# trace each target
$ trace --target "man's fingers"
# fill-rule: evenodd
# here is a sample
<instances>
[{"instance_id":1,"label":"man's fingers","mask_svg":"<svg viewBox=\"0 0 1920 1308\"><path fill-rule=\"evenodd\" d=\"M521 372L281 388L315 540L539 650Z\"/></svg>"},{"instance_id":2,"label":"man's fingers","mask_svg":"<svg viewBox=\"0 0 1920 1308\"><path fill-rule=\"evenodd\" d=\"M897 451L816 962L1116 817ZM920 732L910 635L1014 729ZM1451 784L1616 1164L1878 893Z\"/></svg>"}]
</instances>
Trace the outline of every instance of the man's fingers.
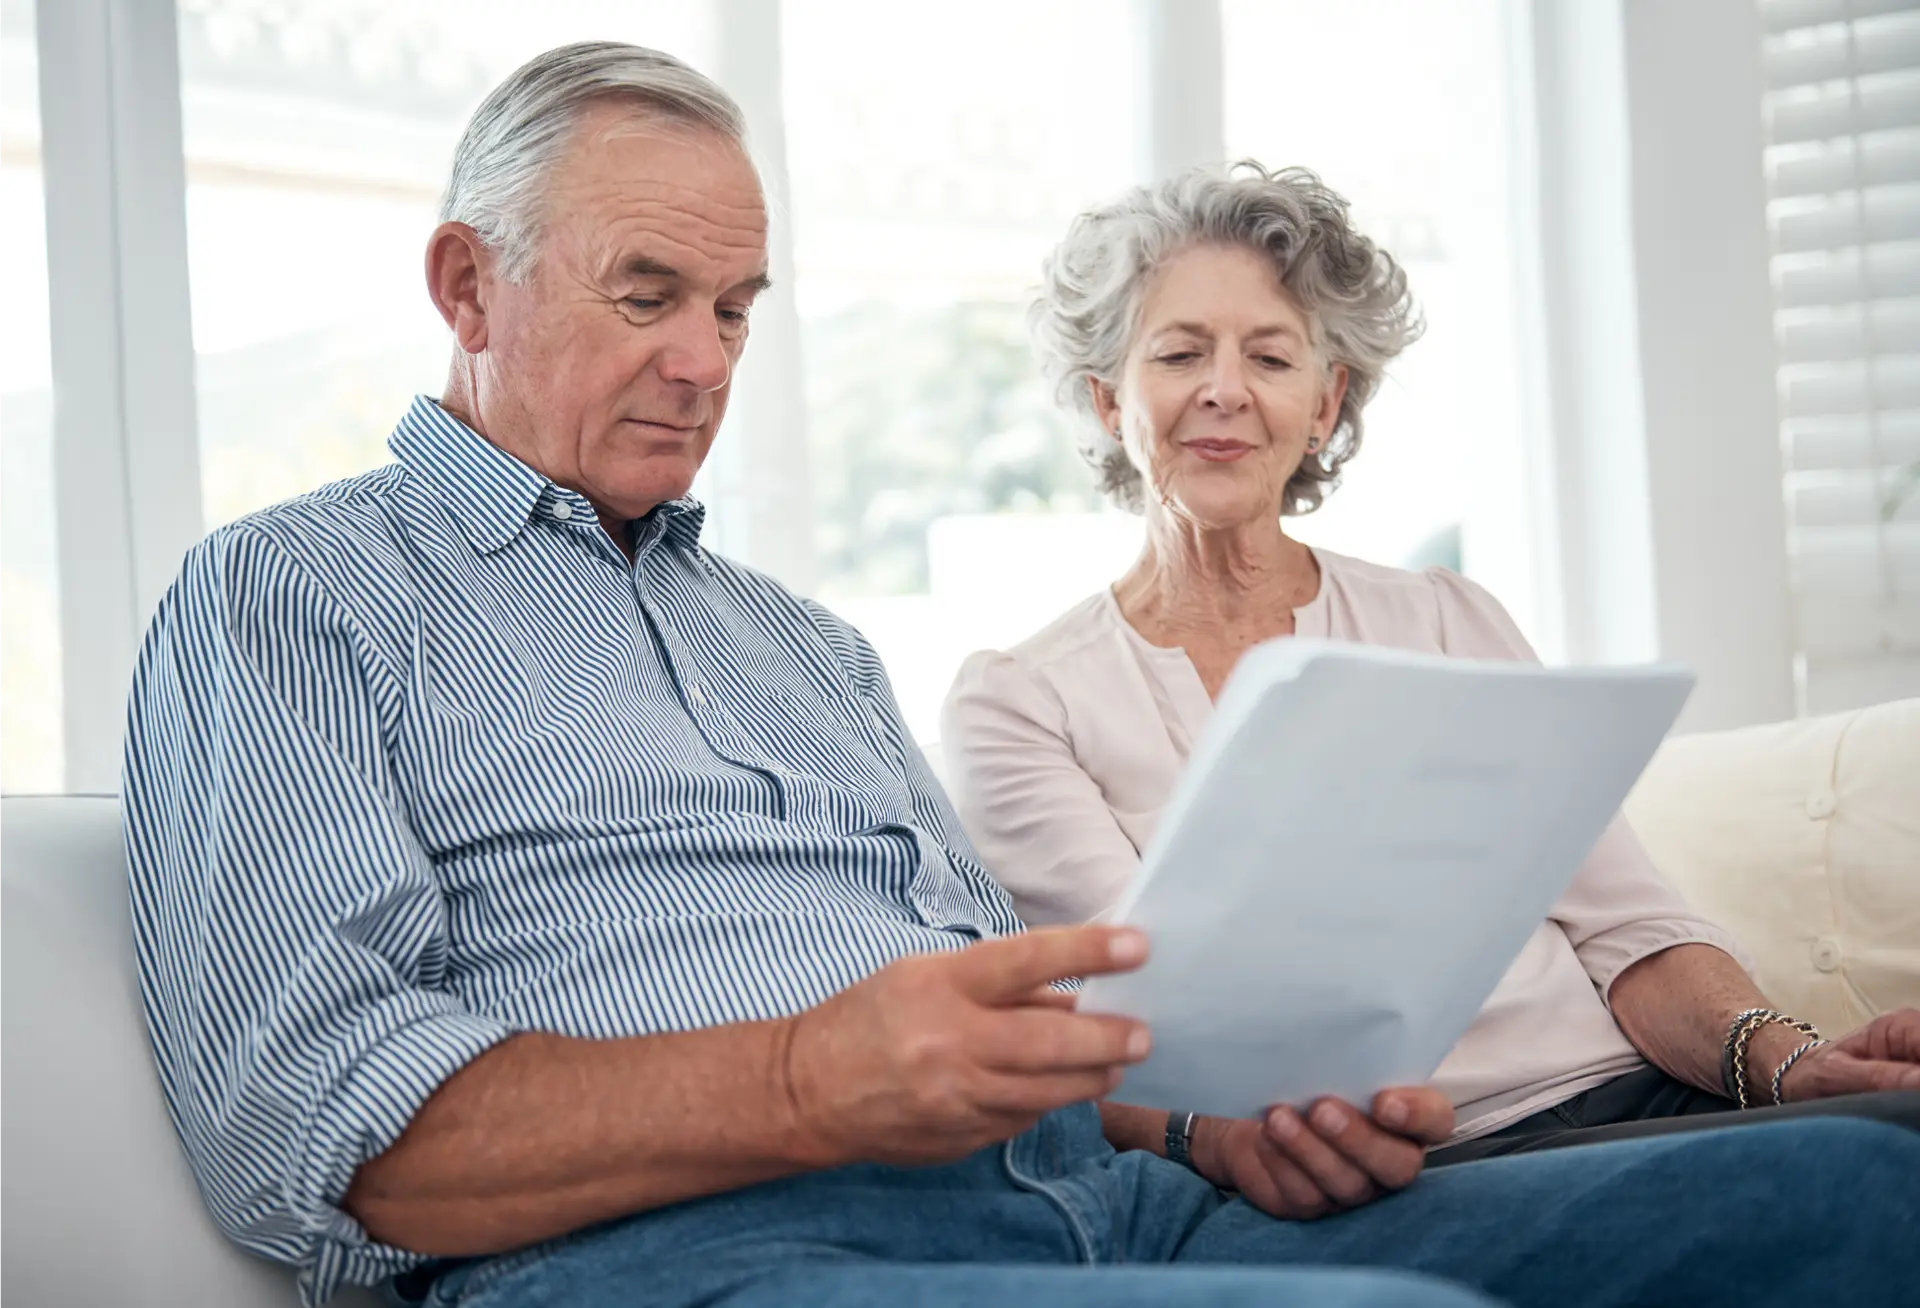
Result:
<instances>
[{"instance_id":1,"label":"man's fingers","mask_svg":"<svg viewBox=\"0 0 1920 1308\"><path fill-rule=\"evenodd\" d=\"M1019 1002L1049 982L1065 978L1131 971L1145 961L1147 951L1146 936L1132 927L1082 926L1038 930L982 942L950 957L962 990L979 1003L1001 1006Z\"/></svg>"},{"instance_id":2,"label":"man's fingers","mask_svg":"<svg viewBox=\"0 0 1920 1308\"><path fill-rule=\"evenodd\" d=\"M1120 1078L1117 1071L1092 1070L1027 1076L1015 1074L996 1074L987 1078L974 1094L975 1101L982 1109L997 1114L1040 1115L1069 1105L1102 1098L1117 1086Z\"/></svg>"},{"instance_id":3,"label":"man's fingers","mask_svg":"<svg viewBox=\"0 0 1920 1308\"><path fill-rule=\"evenodd\" d=\"M1426 1145L1436 1145L1444 1142L1454 1130L1455 1116L1452 1104L1443 1093L1429 1086L1389 1088L1378 1093L1371 1103L1371 1116L1386 1130Z\"/></svg>"},{"instance_id":4,"label":"man's fingers","mask_svg":"<svg viewBox=\"0 0 1920 1308\"><path fill-rule=\"evenodd\" d=\"M1146 1025L1128 1018L1041 1008L1026 1008L995 1012L983 1023L976 1045L978 1061L990 1069L1025 1074L1038 1074L1059 1071L1104 1070L1143 1060L1151 1047Z\"/></svg>"}]
</instances>

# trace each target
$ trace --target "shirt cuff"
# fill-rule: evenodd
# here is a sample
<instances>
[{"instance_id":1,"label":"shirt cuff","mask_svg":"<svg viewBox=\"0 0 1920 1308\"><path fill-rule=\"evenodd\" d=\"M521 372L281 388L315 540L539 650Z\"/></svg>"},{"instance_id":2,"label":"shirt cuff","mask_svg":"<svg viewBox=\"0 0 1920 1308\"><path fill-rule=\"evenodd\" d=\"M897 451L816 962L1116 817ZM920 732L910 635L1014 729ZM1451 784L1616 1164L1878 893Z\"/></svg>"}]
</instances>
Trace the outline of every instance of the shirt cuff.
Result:
<instances>
[{"instance_id":1,"label":"shirt cuff","mask_svg":"<svg viewBox=\"0 0 1920 1308\"><path fill-rule=\"evenodd\" d=\"M358 1167L391 1147L431 1095L453 1075L491 1047L519 1032L503 1022L460 1009L449 996L444 1010L412 1015L387 1014L397 1024L373 1037L317 1107L296 1157L297 1174L289 1178L291 1205L307 1224L314 1245L297 1278L303 1303L313 1308L347 1284L372 1285L426 1260L422 1255L373 1241L359 1222L339 1207ZM430 998L412 991L411 999ZM370 1040L363 1025L360 1040Z\"/></svg>"},{"instance_id":2,"label":"shirt cuff","mask_svg":"<svg viewBox=\"0 0 1920 1308\"><path fill-rule=\"evenodd\" d=\"M1753 969L1752 961L1729 933L1708 921L1694 920L1670 922L1643 922L1597 934L1578 946L1575 951L1602 998L1610 1007L1610 990L1617 977L1636 962L1678 945L1696 943L1712 946L1729 955L1751 976Z\"/></svg>"}]
</instances>

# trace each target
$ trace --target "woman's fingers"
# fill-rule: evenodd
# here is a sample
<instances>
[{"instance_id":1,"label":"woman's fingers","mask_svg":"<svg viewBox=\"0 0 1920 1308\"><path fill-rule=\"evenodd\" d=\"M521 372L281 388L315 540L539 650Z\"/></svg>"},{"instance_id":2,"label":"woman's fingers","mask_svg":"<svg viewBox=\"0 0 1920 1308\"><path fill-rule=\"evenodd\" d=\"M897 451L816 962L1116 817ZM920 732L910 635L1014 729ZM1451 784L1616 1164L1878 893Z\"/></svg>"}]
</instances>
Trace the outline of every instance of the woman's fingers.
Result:
<instances>
[{"instance_id":1,"label":"woman's fingers","mask_svg":"<svg viewBox=\"0 0 1920 1308\"><path fill-rule=\"evenodd\" d=\"M1269 1114L1268 1135L1279 1149L1304 1169L1337 1202L1345 1207L1369 1201L1381 1192L1401 1189L1416 1179L1424 1164L1424 1146L1396 1130L1389 1130L1340 1100L1322 1099L1304 1117L1284 1107ZM1438 1121L1419 1121L1419 1129L1430 1134L1439 1130Z\"/></svg>"},{"instance_id":2,"label":"woman's fingers","mask_svg":"<svg viewBox=\"0 0 1920 1308\"><path fill-rule=\"evenodd\" d=\"M1371 1175L1346 1152L1347 1137L1363 1129L1356 1124L1364 1119L1350 1108L1331 1099L1320 1101L1305 1119L1290 1107L1274 1108L1267 1116L1267 1138L1284 1158L1296 1165L1335 1205L1354 1208L1377 1196L1378 1190Z\"/></svg>"},{"instance_id":3,"label":"woman's fingers","mask_svg":"<svg viewBox=\"0 0 1920 1308\"><path fill-rule=\"evenodd\" d=\"M1446 1141L1454 1129L1455 1115L1451 1102L1444 1094L1430 1086L1388 1088L1378 1093L1370 1105L1373 1120L1390 1132L1413 1140L1423 1145L1437 1145Z\"/></svg>"},{"instance_id":4,"label":"woman's fingers","mask_svg":"<svg viewBox=\"0 0 1920 1308\"><path fill-rule=\"evenodd\" d=\"M1253 1173L1247 1180L1261 1188L1251 1193L1245 1182L1240 1185L1240 1193L1265 1214L1298 1222L1310 1222L1315 1218L1325 1218L1334 1208L1334 1203L1307 1173L1262 1138L1260 1153L1248 1171Z\"/></svg>"},{"instance_id":5,"label":"woman's fingers","mask_svg":"<svg viewBox=\"0 0 1920 1308\"><path fill-rule=\"evenodd\" d=\"M1262 1122L1203 1118L1196 1126L1194 1160L1208 1178L1223 1187L1235 1190L1251 1205L1272 1216L1285 1219L1312 1219L1333 1211L1333 1204L1316 1183L1269 1142Z\"/></svg>"}]
</instances>

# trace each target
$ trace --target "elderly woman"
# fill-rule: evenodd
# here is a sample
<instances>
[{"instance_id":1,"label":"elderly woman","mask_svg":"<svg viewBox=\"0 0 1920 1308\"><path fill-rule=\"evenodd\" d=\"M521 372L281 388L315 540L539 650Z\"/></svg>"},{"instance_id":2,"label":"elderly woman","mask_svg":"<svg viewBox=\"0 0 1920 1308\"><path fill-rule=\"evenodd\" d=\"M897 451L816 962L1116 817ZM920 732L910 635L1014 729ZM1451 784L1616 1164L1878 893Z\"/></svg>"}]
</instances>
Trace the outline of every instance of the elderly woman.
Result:
<instances>
[{"instance_id":1,"label":"elderly woman","mask_svg":"<svg viewBox=\"0 0 1920 1308\"><path fill-rule=\"evenodd\" d=\"M1364 411L1387 365L1421 329L1401 268L1349 223L1347 204L1309 172L1240 167L1192 172L1081 216L1046 266L1044 291L1032 314L1038 349L1059 396L1086 420L1084 451L1111 497L1145 517L1145 546L1130 571L1012 650L974 654L952 688L942 723L955 798L969 833L1031 923L1070 923L1098 916L1118 899L1236 660L1257 642L1300 634L1476 658L1535 657L1502 606L1481 586L1442 568L1408 572L1312 548L1288 536L1283 519L1315 510L1362 447ZM1435 1076L1459 1123L1436 1163L1568 1141L1567 1129L1857 1093L1920 1086L1920 1012L1902 1011L1827 1045L1806 1025L1769 1010L1723 930L1690 909L1654 868L1626 824L1617 819ZM1289 1109L1275 1113L1276 1141L1302 1140L1301 1171L1324 1178L1326 1159ZM1913 1121L1915 1095L1850 1101L1848 1109Z\"/></svg>"}]
</instances>

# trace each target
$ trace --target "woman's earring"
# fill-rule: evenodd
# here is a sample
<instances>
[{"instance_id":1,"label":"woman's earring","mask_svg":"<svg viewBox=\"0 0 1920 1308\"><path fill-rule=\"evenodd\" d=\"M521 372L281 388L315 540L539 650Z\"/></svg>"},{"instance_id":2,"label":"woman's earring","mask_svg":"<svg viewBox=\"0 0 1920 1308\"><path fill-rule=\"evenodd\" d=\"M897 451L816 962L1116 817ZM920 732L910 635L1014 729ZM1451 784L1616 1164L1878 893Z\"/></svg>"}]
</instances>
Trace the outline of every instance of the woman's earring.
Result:
<instances>
[{"instance_id":1,"label":"woman's earring","mask_svg":"<svg viewBox=\"0 0 1920 1308\"><path fill-rule=\"evenodd\" d=\"M1318 436L1310 437L1306 447L1308 453L1318 453L1322 442Z\"/></svg>"}]
</instances>

